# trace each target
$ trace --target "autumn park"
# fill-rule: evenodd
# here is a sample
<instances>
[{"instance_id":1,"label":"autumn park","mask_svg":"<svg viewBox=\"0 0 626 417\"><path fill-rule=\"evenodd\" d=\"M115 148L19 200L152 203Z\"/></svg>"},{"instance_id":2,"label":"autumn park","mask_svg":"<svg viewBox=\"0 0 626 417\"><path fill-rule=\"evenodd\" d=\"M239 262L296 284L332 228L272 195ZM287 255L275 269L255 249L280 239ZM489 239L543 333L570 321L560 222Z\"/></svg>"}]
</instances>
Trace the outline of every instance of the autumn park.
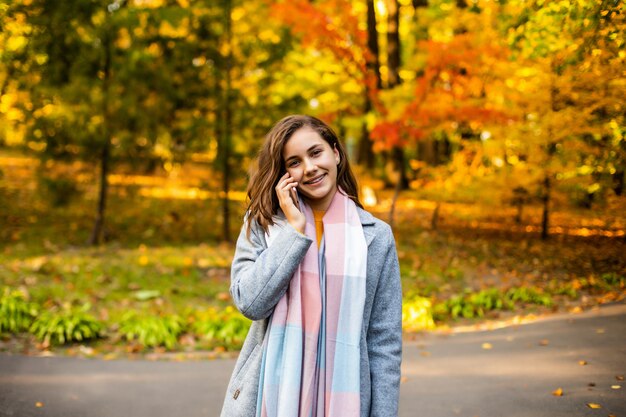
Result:
<instances>
[{"instance_id":1,"label":"autumn park","mask_svg":"<svg viewBox=\"0 0 626 417\"><path fill-rule=\"evenodd\" d=\"M347 150L364 208L393 227L402 281L403 356L399 416L626 416L626 110L626 7L619 0L0 0L0 416L218 416L230 374L251 322L236 309L229 291L231 264L247 203L246 188L264 137L275 122L288 114L310 114L331 125Z\"/></svg>"}]
</instances>

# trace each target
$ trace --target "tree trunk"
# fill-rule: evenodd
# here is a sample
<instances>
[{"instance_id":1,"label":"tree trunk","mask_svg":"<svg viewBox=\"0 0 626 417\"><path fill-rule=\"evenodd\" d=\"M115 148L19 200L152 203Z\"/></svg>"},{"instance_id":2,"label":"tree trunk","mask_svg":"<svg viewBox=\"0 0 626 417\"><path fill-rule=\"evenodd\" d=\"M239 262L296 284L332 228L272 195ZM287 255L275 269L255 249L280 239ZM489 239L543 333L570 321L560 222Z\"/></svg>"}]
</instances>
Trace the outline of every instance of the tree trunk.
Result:
<instances>
[{"instance_id":1,"label":"tree trunk","mask_svg":"<svg viewBox=\"0 0 626 417\"><path fill-rule=\"evenodd\" d=\"M517 225L521 225L522 224L523 210L524 205L520 203L516 205L517 211L516 210L515 222Z\"/></svg>"},{"instance_id":2,"label":"tree trunk","mask_svg":"<svg viewBox=\"0 0 626 417\"><path fill-rule=\"evenodd\" d=\"M431 230L437 230L438 226L440 207L441 203L437 202L431 218Z\"/></svg>"},{"instance_id":3,"label":"tree trunk","mask_svg":"<svg viewBox=\"0 0 626 417\"><path fill-rule=\"evenodd\" d=\"M397 181L394 192L390 209L389 216L389 224L392 229L394 228L395 218L394 220L396 204L401 190L401 181Z\"/></svg>"},{"instance_id":4,"label":"tree trunk","mask_svg":"<svg viewBox=\"0 0 626 417\"><path fill-rule=\"evenodd\" d=\"M224 103L223 136L221 141L222 147L222 173L223 181L222 220L223 220L222 239L227 242L231 242L230 227L229 191L230 173L230 150L232 131L232 120L231 97L232 93L231 78L232 56L231 46L232 38L232 5L231 0L226 0L226 41L228 45L228 53L226 59L226 69L225 73L226 79L225 98Z\"/></svg>"},{"instance_id":5,"label":"tree trunk","mask_svg":"<svg viewBox=\"0 0 626 417\"><path fill-rule=\"evenodd\" d=\"M103 117L102 128L102 139L103 143L100 153L100 163L101 167L100 174L100 183L99 196L95 223L88 243L92 245L97 245L105 240L105 219L106 205L108 190L108 179L110 152L110 117L108 105L109 92L111 73L111 61L112 57L111 48L111 43L108 27L105 22L103 41L104 58L103 69L103 81L102 88L103 92L102 103L102 113Z\"/></svg>"},{"instance_id":6,"label":"tree trunk","mask_svg":"<svg viewBox=\"0 0 626 417\"><path fill-rule=\"evenodd\" d=\"M372 55L372 60L367 62L368 69L374 72L376 79L376 87L380 90L382 87L382 83L380 69L380 63L379 56L380 52L378 40L378 34L376 26L376 17L374 1L372 0L367 0L367 19L368 41L368 48Z\"/></svg>"},{"instance_id":7,"label":"tree trunk","mask_svg":"<svg viewBox=\"0 0 626 417\"><path fill-rule=\"evenodd\" d=\"M541 239L546 240L549 235L548 231L549 223L549 205L551 189L551 182L549 174L546 173L543 183L543 190L542 197L543 205L542 222Z\"/></svg>"},{"instance_id":8,"label":"tree trunk","mask_svg":"<svg viewBox=\"0 0 626 417\"><path fill-rule=\"evenodd\" d=\"M373 0L367 0L367 19L368 41L368 48L372 57L367 63L367 67L368 75L373 73L376 79L376 85L377 89L382 89L382 84L380 70L379 54L378 33L376 27L376 19L375 8ZM358 162L371 170L374 166L374 161L373 144L369 136L369 132L365 121L362 122L361 139L359 143L358 156ZM372 109L372 104L370 96L371 91L368 85L366 85L365 92L365 96L364 115L367 115Z\"/></svg>"},{"instance_id":9,"label":"tree trunk","mask_svg":"<svg viewBox=\"0 0 626 417\"><path fill-rule=\"evenodd\" d=\"M626 170L618 169L613 175L612 173L613 186L612 188L617 196L622 196L624 193L626 181Z\"/></svg>"},{"instance_id":10,"label":"tree trunk","mask_svg":"<svg viewBox=\"0 0 626 417\"><path fill-rule=\"evenodd\" d=\"M400 64L400 49L399 26L399 5L398 0L387 0L388 18L387 46L388 64L388 87L392 88L401 83L400 82L399 72Z\"/></svg>"},{"instance_id":11,"label":"tree trunk","mask_svg":"<svg viewBox=\"0 0 626 417\"><path fill-rule=\"evenodd\" d=\"M401 80L399 75L400 65L400 49L399 26L399 5L398 0L387 0L388 18L387 48L388 58L388 88L392 88L400 84ZM401 190L408 189L408 180L404 160L404 151L400 146L395 146L391 152L395 168L398 173Z\"/></svg>"},{"instance_id":12,"label":"tree trunk","mask_svg":"<svg viewBox=\"0 0 626 417\"><path fill-rule=\"evenodd\" d=\"M423 8L428 7L428 0L412 0L412 5L415 11L417 11L418 8Z\"/></svg>"},{"instance_id":13,"label":"tree trunk","mask_svg":"<svg viewBox=\"0 0 626 417\"><path fill-rule=\"evenodd\" d=\"M387 87L391 89L401 83L399 75L400 61L399 15L399 4L398 0L387 0L386 4L387 6L388 17L387 26L388 30L387 35L387 54L388 72ZM396 145L391 150L391 157L396 171L398 175L395 187L394 198L389 217L390 223L393 223L393 217L395 209L395 202L401 190L408 188L408 181L404 161L404 152L402 148Z\"/></svg>"},{"instance_id":14,"label":"tree trunk","mask_svg":"<svg viewBox=\"0 0 626 417\"><path fill-rule=\"evenodd\" d=\"M366 167L370 170L374 168L374 163L375 161L373 149L373 143L369 135L370 133L367 127L367 124L364 120L361 125L361 138L359 142L358 155L358 163ZM366 105L364 110L364 114L367 114L371 109L371 103L369 102L369 98L366 98Z\"/></svg>"},{"instance_id":15,"label":"tree trunk","mask_svg":"<svg viewBox=\"0 0 626 417\"><path fill-rule=\"evenodd\" d=\"M110 153L110 147L108 139L101 149L100 160L101 167L100 172L100 185L96 219L92 233L89 240L89 244L96 245L106 240L105 231L105 213L108 190L108 177Z\"/></svg>"}]
</instances>

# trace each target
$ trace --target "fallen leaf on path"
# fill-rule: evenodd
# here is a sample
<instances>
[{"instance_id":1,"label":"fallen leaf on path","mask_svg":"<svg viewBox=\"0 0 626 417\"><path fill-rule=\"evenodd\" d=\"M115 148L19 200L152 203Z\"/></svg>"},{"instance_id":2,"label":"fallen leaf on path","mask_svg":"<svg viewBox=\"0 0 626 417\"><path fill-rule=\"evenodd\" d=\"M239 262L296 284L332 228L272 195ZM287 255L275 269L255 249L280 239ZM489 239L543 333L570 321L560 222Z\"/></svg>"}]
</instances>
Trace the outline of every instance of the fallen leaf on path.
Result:
<instances>
[{"instance_id":1,"label":"fallen leaf on path","mask_svg":"<svg viewBox=\"0 0 626 417\"><path fill-rule=\"evenodd\" d=\"M486 342L482 344L482 348L488 350L493 348L491 347L493 347L491 343Z\"/></svg>"},{"instance_id":2,"label":"fallen leaf on path","mask_svg":"<svg viewBox=\"0 0 626 417\"><path fill-rule=\"evenodd\" d=\"M399 382L404 383L409 379L406 377L406 376L402 376L404 377L401 377L401 381Z\"/></svg>"},{"instance_id":3,"label":"fallen leaf on path","mask_svg":"<svg viewBox=\"0 0 626 417\"><path fill-rule=\"evenodd\" d=\"M621 385L612 385L611 388L617 390L617 389L621 389Z\"/></svg>"},{"instance_id":4,"label":"fallen leaf on path","mask_svg":"<svg viewBox=\"0 0 626 417\"><path fill-rule=\"evenodd\" d=\"M588 364L589 363L585 360L579 360L578 363L579 365L583 366Z\"/></svg>"},{"instance_id":5,"label":"fallen leaf on path","mask_svg":"<svg viewBox=\"0 0 626 417\"><path fill-rule=\"evenodd\" d=\"M593 387L597 386L596 385L596 383L595 382L592 382L588 383L588 386Z\"/></svg>"},{"instance_id":6,"label":"fallen leaf on path","mask_svg":"<svg viewBox=\"0 0 626 417\"><path fill-rule=\"evenodd\" d=\"M432 354L428 351L422 351L421 350L420 355L426 357L431 355Z\"/></svg>"},{"instance_id":7,"label":"fallen leaf on path","mask_svg":"<svg viewBox=\"0 0 626 417\"><path fill-rule=\"evenodd\" d=\"M41 402L37 402L35 403L36 407L40 408L44 406L45 405Z\"/></svg>"},{"instance_id":8,"label":"fallen leaf on path","mask_svg":"<svg viewBox=\"0 0 626 417\"><path fill-rule=\"evenodd\" d=\"M549 344L549 340L547 339L542 339L539 343L540 346L547 346Z\"/></svg>"},{"instance_id":9,"label":"fallen leaf on path","mask_svg":"<svg viewBox=\"0 0 626 417\"><path fill-rule=\"evenodd\" d=\"M596 330L596 333L601 334L605 333L605 329L601 328L600 328Z\"/></svg>"},{"instance_id":10,"label":"fallen leaf on path","mask_svg":"<svg viewBox=\"0 0 626 417\"><path fill-rule=\"evenodd\" d=\"M596 403L586 403L586 405L590 408L594 409L598 409L602 408L602 406Z\"/></svg>"},{"instance_id":11,"label":"fallen leaf on path","mask_svg":"<svg viewBox=\"0 0 626 417\"><path fill-rule=\"evenodd\" d=\"M563 392L562 388L559 387L559 388L552 392L552 395L557 396L563 396Z\"/></svg>"},{"instance_id":12,"label":"fallen leaf on path","mask_svg":"<svg viewBox=\"0 0 626 417\"><path fill-rule=\"evenodd\" d=\"M623 381L624 380L624 376L622 375L616 375L616 379L620 381Z\"/></svg>"}]
</instances>

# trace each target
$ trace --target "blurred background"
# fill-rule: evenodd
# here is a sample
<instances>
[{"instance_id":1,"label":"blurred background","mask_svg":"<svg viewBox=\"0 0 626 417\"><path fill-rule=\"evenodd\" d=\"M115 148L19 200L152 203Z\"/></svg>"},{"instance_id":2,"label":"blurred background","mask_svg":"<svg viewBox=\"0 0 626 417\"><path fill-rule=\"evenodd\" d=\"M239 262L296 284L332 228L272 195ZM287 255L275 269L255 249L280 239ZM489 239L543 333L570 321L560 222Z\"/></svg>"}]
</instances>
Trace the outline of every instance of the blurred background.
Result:
<instances>
[{"instance_id":1,"label":"blurred background","mask_svg":"<svg viewBox=\"0 0 626 417\"><path fill-rule=\"evenodd\" d=\"M575 311L624 299L626 275L626 117L625 6L618 0L317 0L313 1L165 0L106 1L88 0L1 0L0 5L0 286L0 349L24 352L57 352L91 356L174 351L222 353L238 349L250 323L232 307L228 291L230 263L245 208L245 186L257 151L271 125L289 113L308 113L329 122L346 145L361 187L361 198L368 210L394 226L401 265L405 300L404 326L407 333L488 320L510 321L557 311Z\"/></svg>"}]
</instances>

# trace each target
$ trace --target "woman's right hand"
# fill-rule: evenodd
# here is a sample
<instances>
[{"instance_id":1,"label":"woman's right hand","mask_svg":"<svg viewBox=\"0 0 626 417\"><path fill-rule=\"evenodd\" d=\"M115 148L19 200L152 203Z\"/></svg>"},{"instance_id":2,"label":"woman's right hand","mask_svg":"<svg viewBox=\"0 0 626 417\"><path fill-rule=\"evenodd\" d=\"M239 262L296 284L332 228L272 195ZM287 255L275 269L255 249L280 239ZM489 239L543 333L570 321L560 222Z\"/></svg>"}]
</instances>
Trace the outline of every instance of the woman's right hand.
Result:
<instances>
[{"instance_id":1,"label":"woman's right hand","mask_svg":"<svg viewBox=\"0 0 626 417\"><path fill-rule=\"evenodd\" d=\"M299 209L299 204L296 195L295 190L298 183L287 173L280 178L278 183L275 188L279 202L280 207L286 216L288 222L298 231L303 234L305 229L306 219L303 213Z\"/></svg>"}]
</instances>

